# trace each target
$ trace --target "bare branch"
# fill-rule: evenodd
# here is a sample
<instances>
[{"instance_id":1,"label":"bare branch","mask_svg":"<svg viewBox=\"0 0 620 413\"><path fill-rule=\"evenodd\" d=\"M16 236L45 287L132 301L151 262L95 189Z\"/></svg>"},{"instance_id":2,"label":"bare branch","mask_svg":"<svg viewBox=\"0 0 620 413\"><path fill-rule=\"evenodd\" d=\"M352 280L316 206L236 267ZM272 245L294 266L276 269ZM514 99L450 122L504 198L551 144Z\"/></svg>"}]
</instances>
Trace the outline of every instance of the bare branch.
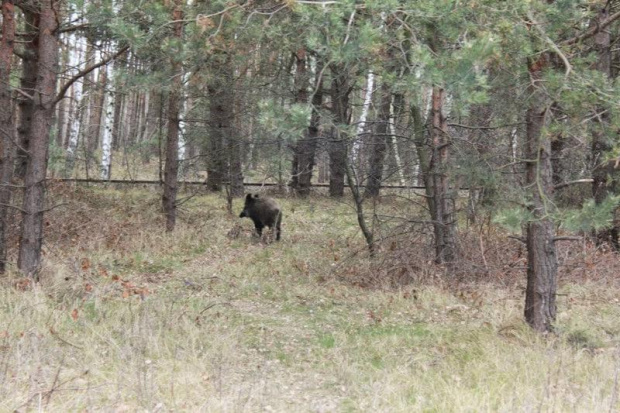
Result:
<instances>
[{"instance_id":1,"label":"bare branch","mask_svg":"<svg viewBox=\"0 0 620 413\"><path fill-rule=\"evenodd\" d=\"M617 20L620 19L620 11L619 11L601 22L597 25L592 27L582 34L566 40L559 44L569 46L580 42L586 39L594 36L598 33L603 30Z\"/></svg>"},{"instance_id":2,"label":"bare branch","mask_svg":"<svg viewBox=\"0 0 620 413\"><path fill-rule=\"evenodd\" d=\"M554 237L553 239L554 243L556 241L579 241L583 240L583 237L573 236L561 236L559 237Z\"/></svg>"},{"instance_id":3,"label":"bare branch","mask_svg":"<svg viewBox=\"0 0 620 413\"><path fill-rule=\"evenodd\" d=\"M562 183L555 185L554 189L556 190L561 188L575 184L584 183L590 183L594 182L593 179L589 178L585 179L582 179L570 181Z\"/></svg>"},{"instance_id":4,"label":"bare branch","mask_svg":"<svg viewBox=\"0 0 620 413\"><path fill-rule=\"evenodd\" d=\"M115 59L124 53L129 49L129 46L124 46L118 51L114 54L104 59L100 62L94 65L88 67L80 71L63 85L53 103L54 105L63 99L70 86L78 80L98 68L105 65L111 61Z\"/></svg>"}]
</instances>

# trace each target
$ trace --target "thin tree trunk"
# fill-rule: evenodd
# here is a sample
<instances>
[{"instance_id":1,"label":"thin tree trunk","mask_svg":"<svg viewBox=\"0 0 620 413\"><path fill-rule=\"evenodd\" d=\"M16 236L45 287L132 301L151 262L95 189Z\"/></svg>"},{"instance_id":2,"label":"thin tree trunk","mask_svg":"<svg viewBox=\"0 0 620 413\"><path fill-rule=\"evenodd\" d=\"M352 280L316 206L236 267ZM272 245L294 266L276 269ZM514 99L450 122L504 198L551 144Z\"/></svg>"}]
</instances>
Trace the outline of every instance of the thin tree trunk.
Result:
<instances>
[{"instance_id":1,"label":"thin tree trunk","mask_svg":"<svg viewBox=\"0 0 620 413\"><path fill-rule=\"evenodd\" d=\"M375 197L379 196L383 178L383 172L387 147L387 142L392 139L389 135L390 131L390 112L392 97L389 85L384 81L381 87L380 102L378 117L371 143L370 160L369 170L365 195L367 197Z\"/></svg>"},{"instance_id":2,"label":"thin tree trunk","mask_svg":"<svg viewBox=\"0 0 620 413\"><path fill-rule=\"evenodd\" d=\"M550 331L556 316L557 258L554 237L554 224L550 214L552 210L552 199L554 188L552 174L551 146L549 136L543 133L548 108L544 94L539 88L544 68L548 65L548 55L545 53L540 56L538 61L528 62L530 81L528 93L530 101L526 116L526 140L525 144L526 172L526 186L530 193L530 204L528 208L532 217L526 228L526 242L528 254L528 262L525 312L525 319L535 330L543 332Z\"/></svg>"},{"instance_id":3,"label":"thin tree trunk","mask_svg":"<svg viewBox=\"0 0 620 413\"><path fill-rule=\"evenodd\" d=\"M107 84L107 71L103 68L99 68L98 79L95 85L93 85L91 90L92 94L91 99L90 118L88 124L87 143L88 141L88 155L92 158L94 158L94 153L100 146L100 140L102 128L102 118L104 110L104 100L105 96L104 91Z\"/></svg>"},{"instance_id":4,"label":"thin tree trunk","mask_svg":"<svg viewBox=\"0 0 620 413\"><path fill-rule=\"evenodd\" d=\"M436 219L435 215L434 198L433 181L430 169L430 153L425 131L425 126L420 109L417 105L412 105L410 110L413 123L413 140L416 148L416 152L419 163L420 174L425 187L425 197L432 221Z\"/></svg>"},{"instance_id":5,"label":"thin tree trunk","mask_svg":"<svg viewBox=\"0 0 620 413\"><path fill-rule=\"evenodd\" d=\"M40 18L38 52L37 79L34 94L34 108L30 133L29 158L24 179L24 193L22 211L22 220L18 264L18 268L26 275L38 280L40 266L43 235L43 219L45 208L45 182L48 160L49 138L54 106L57 74L58 44L56 36L58 25L57 15L59 11L54 8L55 0L40 0Z\"/></svg>"},{"instance_id":6,"label":"thin tree trunk","mask_svg":"<svg viewBox=\"0 0 620 413\"><path fill-rule=\"evenodd\" d=\"M337 128L347 127L350 123L349 100L350 89L348 75L343 65L332 64L332 81L331 90L332 110L335 124ZM342 197L344 194L344 181L346 170L348 152L347 149L347 143L342 137L341 133L332 133L331 140L328 146L328 150L330 162L329 193L331 197Z\"/></svg>"},{"instance_id":7,"label":"thin tree trunk","mask_svg":"<svg viewBox=\"0 0 620 413\"><path fill-rule=\"evenodd\" d=\"M429 168L432 185L432 198L433 198L431 215L434 222L435 248L436 254L435 261L439 264L446 264L451 265L455 263L457 257L456 246L456 221L454 196L451 192L448 180L449 156L450 143L448 138L446 117L442 114L445 95L444 89L434 85L432 95L432 119L431 138L432 150Z\"/></svg>"},{"instance_id":8,"label":"thin tree trunk","mask_svg":"<svg viewBox=\"0 0 620 413\"><path fill-rule=\"evenodd\" d=\"M104 105L105 107L103 125L103 131L101 147L102 151L101 160L101 178L108 181L111 177L112 146L112 134L113 120L115 106L113 93L104 94ZM108 79L107 70L107 66L101 69L105 74L105 78Z\"/></svg>"},{"instance_id":9,"label":"thin tree trunk","mask_svg":"<svg viewBox=\"0 0 620 413\"><path fill-rule=\"evenodd\" d=\"M307 64L306 52L305 48L299 48L295 54L294 52L295 67L294 86L295 94L293 100L297 105L304 105L308 103L308 77L306 68ZM298 192L299 182L299 176L300 170L299 161L301 145L304 138L302 135L293 148L293 156L291 164L291 181L289 185L295 192Z\"/></svg>"},{"instance_id":10,"label":"thin tree trunk","mask_svg":"<svg viewBox=\"0 0 620 413\"><path fill-rule=\"evenodd\" d=\"M228 109L231 118L229 122L230 126L230 132L226 135L228 147L228 179L230 187L229 192L229 197L242 197L244 194L244 182L242 158L243 153L243 144L241 130L238 124L242 122L239 118L239 109L241 106L236 91L243 88L239 87L235 87L234 80L236 77L239 83L243 81L244 76L237 76L234 71L231 57L226 62L225 70L227 82L231 86L227 88L229 91Z\"/></svg>"},{"instance_id":11,"label":"thin tree trunk","mask_svg":"<svg viewBox=\"0 0 620 413\"><path fill-rule=\"evenodd\" d=\"M12 89L9 81L0 81L0 88L0 273L5 273L7 262L7 233L9 207L12 193L10 186L14 167L13 162L15 130ZM2 0L2 37L0 43L0 79L9 79L12 67L12 58L15 36L15 25L14 4L13 0Z\"/></svg>"},{"instance_id":12,"label":"thin tree trunk","mask_svg":"<svg viewBox=\"0 0 620 413\"><path fill-rule=\"evenodd\" d=\"M70 108L70 100L65 97L57 105L57 125L56 146L59 148L64 148L64 139L66 132L68 118L69 120L68 112ZM60 68L61 72L66 72L69 61L69 55L68 48L61 46L61 51L62 55L60 59L61 61L61 66Z\"/></svg>"},{"instance_id":13,"label":"thin tree trunk","mask_svg":"<svg viewBox=\"0 0 620 413\"><path fill-rule=\"evenodd\" d=\"M402 102L396 103L398 93L393 95L393 102L390 108L389 130L392 138L389 141L394 158L394 162L399 179L400 185L404 186L406 185L405 172L403 168L403 164L397 137L396 126L398 123L398 119L402 114L402 109L403 107ZM398 97L401 99L402 95Z\"/></svg>"},{"instance_id":14,"label":"thin tree trunk","mask_svg":"<svg viewBox=\"0 0 620 413\"><path fill-rule=\"evenodd\" d=\"M125 85L120 75L127 64L128 57L125 59L116 59L113 65L114 81L114 110L112 130L112 150L118 150L121 148L122 138L123 109L125 97L124 89Z\"/></svg>"},{"instance_id":15,"label":"thin tree trunk","mask_svg":"<svg viewBox=\"0 0 620 413\"><path fill-rule=\"evenodd\" d=\"M164 177L164 191L162 199L163 209L166 216L166 231L170 232L174 230L176 222L176 199L178 180L179 127L180 123L179 117L181 105L183 80L182 67L182 62L177 55L172 58L172 74L173 78L169 94L167 139L166 148L166 159ZM179 44L182 44L183 30L183 12L182 7L184 0L175 0L171 19L175 22L173 28L174 32L173 36L178 39Z\"/></svg>"}]
</instances>

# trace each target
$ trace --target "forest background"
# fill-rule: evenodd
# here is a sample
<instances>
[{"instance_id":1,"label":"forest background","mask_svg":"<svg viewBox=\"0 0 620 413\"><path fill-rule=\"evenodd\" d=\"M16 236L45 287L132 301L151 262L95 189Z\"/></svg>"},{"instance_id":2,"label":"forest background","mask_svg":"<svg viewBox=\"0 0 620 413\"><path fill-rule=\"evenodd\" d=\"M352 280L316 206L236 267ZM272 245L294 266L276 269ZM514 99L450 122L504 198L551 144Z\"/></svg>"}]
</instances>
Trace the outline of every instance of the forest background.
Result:
<instances>
[{"instance_id":1,"label":"forest background","mask_svg":"<svg viewBox=\"0 0 620 413\"><path fill-rule=\"evenodd\" d=\"M250 243L250 229L231 218L251 183L281 199L284 206L284 241L299 242L304 231L314 235L307 245L329 245L331 262L311 267L312 257L285 249L292 256L288 269L314 277L318 285L329 280L374 290L401 291L409 299L421 284L438 286L477 303L488 282L524 287L524 319L537 333L558 333L558 276L600 282L617 289L619 237L620 94L619 1L613 1L211 1L136 1L2 0L2 36L0 44L0 270L7 275L8 295L25 289L31 292L65 278L68 270L82 280L59 305L73 308L76 295L101 291L84 274L94 272L122 290L122 299L148 296L154 287L139 286L126 278L150 259L138 258L119 266L119 255L95 253L83 236L99 237L98 248L120 244L125 226L136 231L134 240L157 236L159 248L184 248L193 236L196 244L181 262L209 252L217 240L240 248L244 239L252 248L274 248L278 245ZM150 189L102 189L92 181L154 181ZM331 224L343 234L330 232L314 213L318 204L342 219ZM617 406L618 369L601 402ZM570 343L599 343L580 330L562 337ZM613 322L603 343L617 343L619 327ZM108 210L111 227L95 218L113 203L118 209ZM134 209L138 196L144 198L144 216ZM164 265L148 273L170 274L171 267ZM58 376L47 393L33 392L51 400ZM372 309L367 316L377 324L383 319ZM212 223L222 211L227 227ZM259 264L279 268L268 255ZM126 221L115 216L131 210ZM193 225L205 233L186 232Z\"/></svg>"}]
</instances>

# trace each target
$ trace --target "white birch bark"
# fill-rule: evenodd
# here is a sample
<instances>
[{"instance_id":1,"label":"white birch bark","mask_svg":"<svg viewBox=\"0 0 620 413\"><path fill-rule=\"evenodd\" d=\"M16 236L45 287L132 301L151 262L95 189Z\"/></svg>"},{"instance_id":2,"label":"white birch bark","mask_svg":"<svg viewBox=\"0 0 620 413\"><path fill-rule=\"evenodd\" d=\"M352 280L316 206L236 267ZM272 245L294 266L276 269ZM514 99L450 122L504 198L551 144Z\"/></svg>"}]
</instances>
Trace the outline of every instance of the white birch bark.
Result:
<instances>
[{"instance_id":1,"label":"white birch bark","mask_svg":"<svg viewBox=\"0 0 620 413\"><path fill-rule=\"evenodd\" d=\"M83 80L79 79L72 85L75 110L72 117L69 122L69 131L68 146L66 156L65 174L69 174L72 173L76 155L80 129L80 124L82 109L82 102ZM71 36L72 42L75 46L75 49L69 49L69 62L71 69L71 76L74 76L79 71L82 52L82 45L80 40L75 36Z\"/></svg>"},{"instance_id":2,"label":"white birch bark","mask_svg":"<svg viewBox=\"0 0 620 413\"><path fill-rule=\"evenodd\" d=\"M105 108L103 124L103 134L101 146L102 147L101 168L101 178L108 181L110 177L112 154L112 134L114 110L114 99L110 93L106 93L104 107ZM104 66L101 70L108 70L108 66ZM110 86L113 82L109 82Z\"/></svg>"},{"instance_id":3,"label":"white birch bark","mask_svg":"<svg viewBox=\"0 0 620 413\"><path fill-rule=\"evenodd\" d=\"M367 82L364 99L356 133L356 137L353 143L352 150L352 164L356 165L360 154L361 140L361 136L366 126L367 118L370 106L372 99L372 95L374 87L374 73L371 71L369 71L367 77Z\"/></svg>"}]
</instances>

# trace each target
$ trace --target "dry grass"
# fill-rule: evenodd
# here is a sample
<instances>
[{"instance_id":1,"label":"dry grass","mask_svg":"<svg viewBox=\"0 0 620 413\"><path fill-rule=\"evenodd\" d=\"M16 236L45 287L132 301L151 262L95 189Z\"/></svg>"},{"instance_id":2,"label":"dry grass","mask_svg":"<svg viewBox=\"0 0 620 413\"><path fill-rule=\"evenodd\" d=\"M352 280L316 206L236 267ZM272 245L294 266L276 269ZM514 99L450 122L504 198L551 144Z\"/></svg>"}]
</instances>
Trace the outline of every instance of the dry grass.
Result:
<instances>
[{"instance_id":1,"label":"dry grass","mask_svg":"<svg viewBox=\"0 0 620 413\"><path fill-rule=\"evenodd\" d=\"M608 268L616 257L594 252L586 245L562 252L563 266L556 335L540 337L522 323L523 277L517 244L501 242L501 234L486 234L482 241L486 264L480 259L480 242L474 233L464 235L465 252L475 277L446 282L425 257L423 238L399 239L394 247L387 239L377 260L368 260L350 206L323 198L282 200L285 210L282 242L269 244L251 237L252 222L227 215L223 197L201 195L184 203L176 233L164 234L157 192L144 189L127 193L106 189L59 186L52 191L54 201L67 204L48 215L45 265L40 286L31 286L13 274L0 284L0 411L235 411L321 412L362 411L459 411L619 411L620 331L620 285Z\"/></svg>"}]
</instances>

